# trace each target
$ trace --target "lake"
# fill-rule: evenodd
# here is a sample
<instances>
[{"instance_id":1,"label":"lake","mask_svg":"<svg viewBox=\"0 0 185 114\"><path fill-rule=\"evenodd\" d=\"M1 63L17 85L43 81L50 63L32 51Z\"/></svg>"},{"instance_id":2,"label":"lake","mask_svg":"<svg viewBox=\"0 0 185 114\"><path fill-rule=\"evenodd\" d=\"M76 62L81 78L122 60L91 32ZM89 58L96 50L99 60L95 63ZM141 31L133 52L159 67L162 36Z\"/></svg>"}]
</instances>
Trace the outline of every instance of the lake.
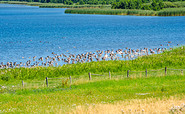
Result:
<instances>
[{"instance_id":1,"label":"lake","mask_svg":"<svg viewBox=\"0 0 185 114\"><path fill-rule=\"evenodd\" d=\"M170 47L178 46L176 44L185 45L185 16L164 17L144 16L127 16L105 15L71 14L64 14L65 8L41 8L34 6L17 5L5 4L0 4L0 62L25 62L33 57L33 56L40 57L52 56L52 51L56 54L60 54L62 53L66 54L70 53L75 54L79 54L89 52L96 52L96 50L100 50L123 49L126 47L133 49L148 48L159 48L162 43L163 47L167 47L168 41L171 41Z\"/></svg>"}]
</instances>

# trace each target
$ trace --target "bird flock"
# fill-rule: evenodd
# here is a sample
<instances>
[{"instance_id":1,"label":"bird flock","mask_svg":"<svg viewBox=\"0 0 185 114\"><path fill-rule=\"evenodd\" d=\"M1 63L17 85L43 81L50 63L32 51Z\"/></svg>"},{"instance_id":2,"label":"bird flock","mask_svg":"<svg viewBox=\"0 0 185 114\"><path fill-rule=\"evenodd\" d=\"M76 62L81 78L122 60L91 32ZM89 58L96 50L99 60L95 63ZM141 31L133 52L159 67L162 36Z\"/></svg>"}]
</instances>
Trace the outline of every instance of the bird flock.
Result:
<instances>
[{"instance_id":1,"label":"bird flock","mask_svg":"<svg viewBox=\"0 0 185 114\"><path fill-rule=\"evenodd\" d=\"M24 63L22 62L16 63L18 62L9 62L5 63L1 62L0 65L0 69L9 68L13 68L28 67L28 68L40 66L46 67L49 66L58 66L62 64L68 64L83 63L95 61L115 60L131 60L136 58L140 56L155 54L158 54L163 52L168 49L167 48L163 48L161 47L165 45L159 45L161 46L160 48L148 49L149 48L137 49L135 50L127 47L124 49L113 50L109 50L101 51L103 50L98 50L95 52L88 52L80 54L74 54L70 53L66 54L62 53L61 54L57 54L53 52L52 51L51 56L41 57L35 57L37 56L31 57L33 58L29 60ZM168 44L165 46L169 46L169 45L171 42L172 41L168 41ZM170 49L172 49L171 47Z\"/></svg>"}]
</instances>

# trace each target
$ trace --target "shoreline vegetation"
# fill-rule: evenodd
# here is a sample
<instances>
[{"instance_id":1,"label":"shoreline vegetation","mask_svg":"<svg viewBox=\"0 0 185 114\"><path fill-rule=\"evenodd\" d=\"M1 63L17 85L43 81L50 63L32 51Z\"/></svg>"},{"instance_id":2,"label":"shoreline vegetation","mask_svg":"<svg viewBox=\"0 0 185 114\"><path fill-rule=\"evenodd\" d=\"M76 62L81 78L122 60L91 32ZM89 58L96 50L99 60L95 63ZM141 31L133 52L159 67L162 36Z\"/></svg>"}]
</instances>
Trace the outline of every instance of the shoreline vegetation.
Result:
<instances>
[{"instance_id":1,"label":"shoreline vegetation","mask_svg":"<svg viewBox=\"0 0 185 114\"><path fill-rule=\"evenodd\" d=\"M81 5L77 4L69 5L58 3L47 3L33 2L29 2L11 1L0 1L0 3L5 4L19 4L33 6L38 6L41 8L71 8L65 10L65 13L74 14L94 14L111 15L127 15L144 16L185 16L185 1L169 2L164 2L164 8L161 10L157 11L151 10L133 9L111 9L111 5L93 5L87 4Z\"/></svg>"},{"instance_id":2,"label":"shoreline vegetation","mask_svg":"<svg viewBox=\"0 0 185 114\"><path fill-rule=\"evenodd\" d=\"M40 67L26 68L22 67L18 68L10 68L0 69L0 83L11 82L15 81L16 80L31 80L35 79L39 80L43 80L47 77L54 78L63 77L67 77L71 76L74 78L79 78L84 76L88 74L89 72L97 74L101 74L108 73L109 71L115 75L123 75L127 70L136 71L145 71L146 69L150 70L159 69L167 67L170 68L181 69L185 68L185 47L178 47L171 50L167 50L160 54L156 54L143 56L132 60L119 60L99 61L95 61L87 63L68 64L62 65L64 66L52 67Z\"/></svg>"},{"instance_id":3,"label":"shoreline vegetation","mask_svg":"<svg viewBox=\"0 0 185 114\"><path fill-rule=\"evenodd\" d=\"M66 8L65 13L76 14L97 14L114 15L127 15L144 16L185 16L185 8L169 8L158 11L146 10L130 9L102 9L98 8L100 9L94 8L95 9L83 8L84 9L80 8L74 8L72 9L67 9Z\"/></svg>"},{"instance_id":4,"label":"shoreline vegetation","mask_svg":"<svg viewBox=\"0 0 185 114\"><path fill-rule=\"evenodd\" d=\"M1 102L0 113L66 113L70 114L77 113L106 113L106 111L116 113L184 113L185 109L184 99L185 97L185 84L185 73L178 71L169 69L166 75L162 75L151 72L152 76L138 76L141 74L136 74L127 78L123 78L126 70L135 71L142 71L146 69L158 69L166 67L169 68L185 69L185 46L181 47L178 47L171 50L167 50L163 53L140 57L133 60L123 61L106 61L94 62L79 64L71 64L58 67L42 67L30 68L0 69L0 96ZM87 73L89 72L103 74L109 71L113 72L115 77L111 79L107 79L103 77L99 80L95 80L95 76L92 81L85 81L88 77ZM45 77L47 76L52 78L56 77L55 86L43 87L37 86L39 80L45 86ZM20 83L24 79L27 85L28 83L35 84L35 86L31 88L20 88L16 90L16 85ZM78 78L83 79L79 82L70 84L67 80L60 80L57 78L64 78L70 76L74 78ZM122 78L117 78L119 74Z\"/></svg>"},{"instance_id":5,"label":"shoreline vegetation","mask_svg":"<svg viewBox=\"0 0 185 114\"><path fill-rule=\"evenodd\" d=\"M92 62L88 63L69 64L57 67L45 67L23 68L10 68L0 69L0 109L0 113L64 113L68 114L81 113L95 113L99 114L106 113L152 113L168 113L172 114L181 113L185 113L185 73L183 73L185 66L185 46L182 46L167 50L162 53L139 57L132 60L116 60ZM164 67L177 69L181 69L181 72L174 70L168 70L166 75L159 75L158 73L152 72L147 78L145 74L141 77L141 73L136 74L132 77L127 78L123 78L127 70L141 72L147 70L154 70L164 68ZM46 87L45 80L46 77L53 78L65 78L70 76L74 79L75 78L83 79L79 82L70 84L68 80L62 80L56 79L57 86L50 87ZM109 70L116 78L108 79L96 80L94 76L92 81L83 81L89 78L87 74L89 72L108 75ZM24 80L23 88L16 89L16 85L20 86L22 80ZM24 83L26 87L30 82L33 88L24 88ZM127 15L135 15L137 14L129 11L128 9ZM44 87L37 86L40 81ZM39 6L39 4L30 4L32 5ZM95 9L85 9L88 10L97 10ZM140 14L144 15L144 12ZM119 75L122 78L118 78Z\"/></svg>"},{"instance_id":6,"label":"shoreline vegetation","mask_svg":"<svg viewBox=\"0 0 185 114\"><path fill-rule=\"evenodd\" d=\"M109 8L112 6L110 5L87 5L89 4L81 5L69 5L58 3L46 3L34 2L30 2L16 1L0 1L0 4L17 4L22 5L35 6L39 6L39 8Z\"/></svg>"},{"instance_id":7,"label":"shoreline vegetation","mask_svg":"<svg viewBox=\"0 0 185 114\"><path fill-rule=\"evenodd\" d=\"M106 113L106 111L116 113L185 113L185 103L184 105L185 91L185 73L182 71L185 67L185 46L181 47L177 47L159 54L150 55L137 58L133 60L129 60L125 61L121 60L107 61L94 62L78 64L70 64L59 67L45 67L4 69L0 69L0 96L1 102L0 113L66 113L70 114L77 113ZM110 79L103 77L94 76L93 80L87 81L88 77L88 72L103 74L109 71L111 71L112 78ZM19 85L23 79L26 87L27 84L35 85L31 88L23 88L16 89L16 85ZM151 70L164 68L165 67L169 68L166 75L160 75L164 74L164 70L157 73ZM77 78L81 81L71 83L67 80L64 79L70 76L74 79ZM132 74L127 79L125 74L128 69L132 72L138 71L140 73ZM53 79L49 80L49 85L55 85L47 87L44 80L46 76ZM147 69L152 71L146 78L145 73L141 76L142 71ZM40 81L44 87L37 86ZM170 68L177 69L181 69L179 70L170 70ZM54 78L57 79L51 83ZM94 78L102 78L98 80ZM64 78L61 80L58 78Z\"/></svg>"}]
</instances>

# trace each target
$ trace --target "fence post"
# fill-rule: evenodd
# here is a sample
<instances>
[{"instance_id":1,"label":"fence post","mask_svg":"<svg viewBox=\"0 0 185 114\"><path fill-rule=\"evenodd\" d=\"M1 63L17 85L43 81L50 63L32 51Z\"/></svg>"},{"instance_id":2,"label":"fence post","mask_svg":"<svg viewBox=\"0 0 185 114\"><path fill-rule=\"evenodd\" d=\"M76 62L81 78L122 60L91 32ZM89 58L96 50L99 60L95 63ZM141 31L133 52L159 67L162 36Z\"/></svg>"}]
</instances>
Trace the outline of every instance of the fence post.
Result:
<instances>
[{"instance_id":1,"label":"fence post","mask_svg":"<svg viewBox=\"0 0 185 114\"><path fill-rule=\"evenodd\" d=\"M70 75L69 80L70 78L70 84L72 84L72 79Z\"/></svg>"},{"instance_id":2,"label":"fence post","mask_svg":"<svg viewBox=\"0 0 185 114\"><path fill-rule=\"evenodd\" d=\"M183 70L181 70L181 75L183 75Z\"/></svg>"},{"instance_id":3,"label":"fence post","mask_svg":"<svg viewBox=\"0 0 185 114\"><path fill-rule=\"evenodd\" d=\"M24 89L24 83L22 79L22 86Z\"/></svg>"},{"instance_id":4,"label":"fence post","mask_svg":"<svg viewBox=\"0 0 185 114\"><path fill-rule=\"evenodd\" d=\"M129 70L127 70L127 79L129 76Z\"/></svg>"},{"instance_id":5,"label":"fence post","mask_svg":"<svg viewBox=\"0 0 185 114\"><path fill-rule=\"evenodd\" d=\"M165 75L167 75L167 67L165 67Z\"/></svg>"},{"instance_id":6,"label":"fence post","mask_svg":"<svg viewBox=\"0 0 185 114\"><path fill-rule=\"evenodd\" d=\"M147 68L145 72L146 72L146 78L147 76Z\"/></svg>"},{"instance_id":7,"label":"fence post","mask_svg":"<svg viewBox=\"0 0 185 114\"><path fill-rule=\"evenodd\" d=\"M48 88L48 77L46 77L46 84Z\"/></svg>"},{"instance_id":8,"label":"fence post","mask_svg":"<svg viewBox=\"0 0 185 114\"><path fill-rule=\"evenodd\" d=\"M109 79L111 79L111 72L109 70Z\"/></svg>"},{"instance_id":9,"label":"fence post","mask_svg":"<svg viewBox=\"0 0 185 114\"><path fill-rule=\"evenodd\" d=\"M89 80L91 80L91 73L89 71Z\"/></svg>"}]
</instances>

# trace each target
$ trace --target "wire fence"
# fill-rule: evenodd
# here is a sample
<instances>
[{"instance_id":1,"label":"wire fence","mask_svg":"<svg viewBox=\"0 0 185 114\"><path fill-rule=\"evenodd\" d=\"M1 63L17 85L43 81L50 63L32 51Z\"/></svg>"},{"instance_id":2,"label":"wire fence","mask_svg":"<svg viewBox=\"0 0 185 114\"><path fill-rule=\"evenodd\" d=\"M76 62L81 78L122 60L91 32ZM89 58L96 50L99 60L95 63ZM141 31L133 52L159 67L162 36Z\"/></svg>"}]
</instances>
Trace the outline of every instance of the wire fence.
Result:
<instances>
[{"instance_id":1,"label":"wire fence","mask_svg":"<svg viewBox=\"0 0 185 114\"><path fill-rule=\"evenodd\" d=\"M28 82L24 81L22 81L22 83L15 85L2 86L0 90L0 94L3 88L7 90L11 90L22 89L34 88L32 89L39 88L47 87L56 88L61 88L65 86L69 86L73 84L78 84L91 81L96 81L116 79L121 79L136 78L153 77L167 76L176 75L184 75L185 69L174 69L165 67L165 68L154 70L147 70L147 69L144 71L135 71L129 70L122 72L118 73L110 72L110 71L106 73L98 74L94 74L90 72L86 76L78 77L77 78L69 76L70 77L52 78L46 77L46 79L45 80Z\"/></svg>"}]
</instances>

